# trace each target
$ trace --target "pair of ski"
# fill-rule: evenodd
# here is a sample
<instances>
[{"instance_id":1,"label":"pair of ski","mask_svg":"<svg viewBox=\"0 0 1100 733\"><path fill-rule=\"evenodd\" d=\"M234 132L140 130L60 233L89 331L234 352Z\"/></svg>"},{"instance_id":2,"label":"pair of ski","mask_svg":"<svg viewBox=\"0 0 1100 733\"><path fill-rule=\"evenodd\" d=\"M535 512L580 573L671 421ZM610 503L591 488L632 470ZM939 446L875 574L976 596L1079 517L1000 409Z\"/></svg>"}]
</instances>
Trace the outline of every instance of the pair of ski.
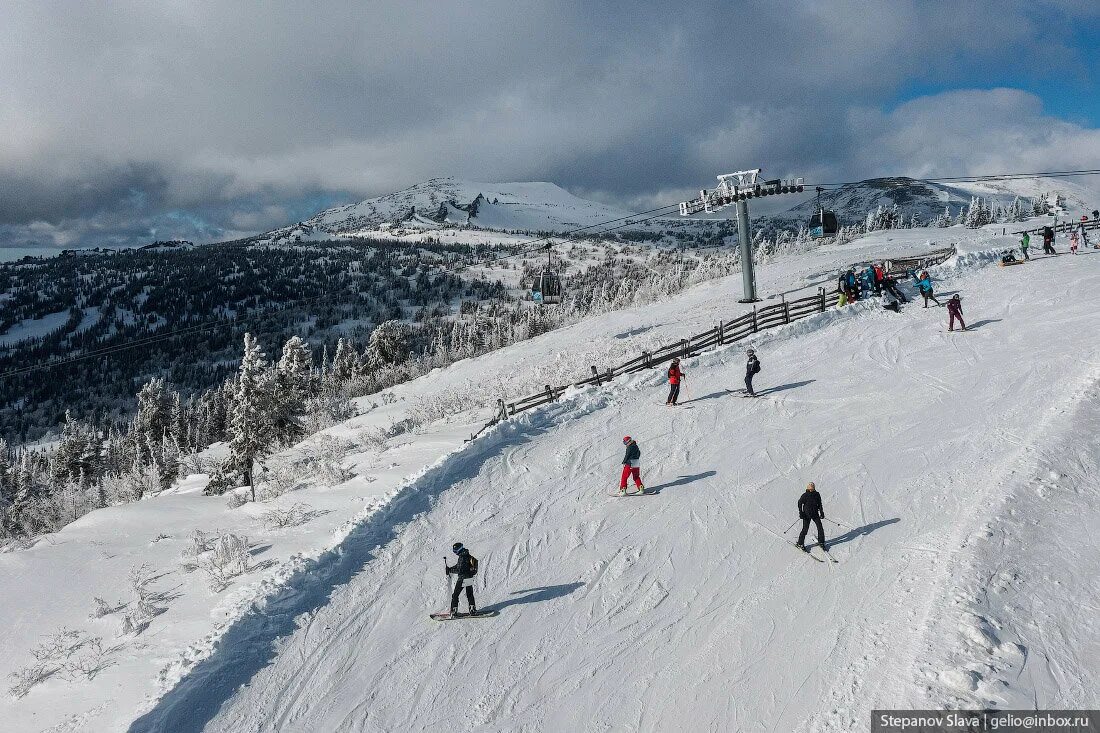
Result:
<instances>
[{"instance_id":1,"label":"pair of ski","mask_svg":"<svg viewBox=\"0 0 1100 733\"><path fill-rule=\"evenodd\" d=\"M801 548L795 543L788 540L785 540L793 547L812 559L816 561L824 563L825 560L811 553L811 549L815 547L819 548L829 560L834 563L839 563L839 561L835 559L827 549L821 547L820 543L816 543L811 545L807 545Z\"/></svg>"},{"instance_id":2,"label":"pair of ski","mask_svg":"<svg viewBox=\"0 0 1100 733\"><path fill-rule=\"evenodd\" d=\"M626 492L618 490L614 490L608 494L613 497L627 497L650 496L656 496L658 492L649 492L644 490L640 491L636 490L632 492Z\"/></svg>"}]
</instances>

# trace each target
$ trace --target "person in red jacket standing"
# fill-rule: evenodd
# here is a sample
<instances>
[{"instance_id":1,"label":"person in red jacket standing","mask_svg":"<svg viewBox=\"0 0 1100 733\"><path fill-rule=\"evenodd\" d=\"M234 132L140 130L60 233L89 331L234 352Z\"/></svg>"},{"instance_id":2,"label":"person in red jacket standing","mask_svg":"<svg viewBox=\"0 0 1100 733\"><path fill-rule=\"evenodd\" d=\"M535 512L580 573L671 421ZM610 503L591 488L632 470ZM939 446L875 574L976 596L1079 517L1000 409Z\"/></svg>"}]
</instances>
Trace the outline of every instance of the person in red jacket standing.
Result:
<instances>
[{"instance_id":1,"label":"person in red jacket standing","mask_svg":"<svg viewBox=\"0 0 1100 733\"><path fill-rule=\"evenodd\" d=\"M680 370L680 358L674 358L672 361L667 373L670 390L666 405L676 406L679 394L681 381L686 375Z\"/></svg>"},{"instance_id":2,"label":"person in red jacket standing","mask_svg":"<svg viewBox=\"0 0 1100 733\"><path fill-rule=\"evenodd\" d=\"M963 317L961 306L961 298L957 293L949 301L947 305L947 309L949 316L949 331L954 331L954 323L957 318L961 326L961 330L966 330L966 326Z\"/></svg>"}]
</instances>

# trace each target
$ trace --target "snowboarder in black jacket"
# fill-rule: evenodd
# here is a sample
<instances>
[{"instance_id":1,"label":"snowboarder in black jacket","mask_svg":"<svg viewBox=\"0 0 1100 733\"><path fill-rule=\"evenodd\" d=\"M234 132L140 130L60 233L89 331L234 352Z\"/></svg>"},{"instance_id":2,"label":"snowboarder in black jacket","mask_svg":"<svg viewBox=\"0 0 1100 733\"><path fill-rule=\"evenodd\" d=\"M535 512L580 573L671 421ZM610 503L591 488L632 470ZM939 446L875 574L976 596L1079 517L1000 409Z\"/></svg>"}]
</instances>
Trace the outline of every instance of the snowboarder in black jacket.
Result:
<instances>
[{"instance_id":1,"label":"snowboarder in black jacket","mask_svg":"<svg viewBox=\"0 0 1100 733\"><path fill-rule=\"evenodd\" d=\"M756 394L753 389L752 382L754 375L758 373L761 369L760 363L755 353L754 349L749 348L747 352L748 358L746 366L745 387L746 394L755 398Z\"/></svg>"},{"instance_id":2,"label":"snowboarder in black jacket","mask_svg":"<svg viewBox=\"0 0 1100 733\"><path fill-rule=\"evenodd\" d=\"M805 538L812 520L816 526L819 542L823 550L827 550L823 528L821 520L825 517L820 495L816 491L815 483L810 482L798 501L797 505L799 516L803 522L802 528L796 546L803 550L808 551L804 544Z\"/></svg>"},{"instance_id":3,"label":"snowboarder in black jacket","mask_svg":"<svg viewBox=\"0 0 1100 733\"><path fill-rule=\"evenodd\" d=\"M454 566L447 566L446 571L448 575L454 574L456 578L452 594L450 612L452 616L457 614L460 593L464 586L464 582L467 582L477 574L477 561L461 543L457 541L451 549L459 558ZM470 615L475 615L477 612L472 585L466 583L465 587Z\"/></svg>"}]
</instances>

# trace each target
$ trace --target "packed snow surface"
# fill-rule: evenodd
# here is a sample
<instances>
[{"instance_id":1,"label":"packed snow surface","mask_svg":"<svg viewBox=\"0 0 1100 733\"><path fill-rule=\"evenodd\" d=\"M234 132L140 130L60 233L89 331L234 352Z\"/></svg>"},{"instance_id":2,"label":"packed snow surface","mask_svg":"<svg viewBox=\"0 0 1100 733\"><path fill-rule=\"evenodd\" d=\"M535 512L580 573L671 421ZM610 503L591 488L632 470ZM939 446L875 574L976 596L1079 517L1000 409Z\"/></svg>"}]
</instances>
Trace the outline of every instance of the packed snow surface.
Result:
<instances>
[{"instance_id":1,"label":"packed snow surface","mask_svg":"<svg viewBox=\"0 0 1100 733\"><path fill-rule=\"evenodd\" d=\"M462 442L488 416L474 409L377 448L365 434L434 395L465 395L501 383L512 398L540 383L557 384L740 315L740 276L705 284L668 301L607 314L429 375L392 391L396 399L330 431L356 446L345 463L355 476L341 485L308 485L276 501L309 503L316 515L298 528L266 529L256 521L265 505L228 509L223 498L201 497L198 476L160 497L94 513L29 549L0 555L2 673L25 666L36 638L62 625L100 635L116 658L90 681L51 679L0 706L11 730L254 731L498 730L761 730L847 731L864 728L874 707L1097 707L1097 621L1078 609L1100 606L1100 548L1084 534L1094 521L1100 355L1094 295L1100 283L1100 252L1040 259L1000 269L992 252L1014 241L999 229L976 232L956 228L887 232L767 264L758 271L763 295L797 297L831 284L840 265L957 243L964 254L933 270L941 299L959 291L971 332L947 333L945 309L910 303L897 315L870 303L828 312L685 361L687 376L679 408L666 407L663 369L583 390L498 425L473 442ZM253 538L256 569L216 596L178 563L186 536L192 528L235 530ZM139 635L120 635L116 618L89 619L93 596L124 598L128 568L142 561L160 568L165 610ZM481 561L478 602L498 617L438 624L426 615L447 605L442 562L453 541L463 541ZM822 492L835 563L816 562L790 546L796 499L811 479ZM624 434L640 442L647 497L615 497ZM746 345L755 345L763 363L755 401L740 394Z\"/></svg>"}]
</instances>

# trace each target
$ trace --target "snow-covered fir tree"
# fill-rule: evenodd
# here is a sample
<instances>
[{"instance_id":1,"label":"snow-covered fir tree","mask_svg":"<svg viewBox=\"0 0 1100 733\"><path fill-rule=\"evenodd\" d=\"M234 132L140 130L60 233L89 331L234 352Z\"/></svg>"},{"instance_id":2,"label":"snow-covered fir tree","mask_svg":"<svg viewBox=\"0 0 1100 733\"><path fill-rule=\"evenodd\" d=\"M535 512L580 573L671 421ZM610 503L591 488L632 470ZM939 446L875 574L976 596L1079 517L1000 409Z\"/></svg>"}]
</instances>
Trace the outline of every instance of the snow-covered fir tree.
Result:
<instances>
[{"instance_id":1,"label":"snow-covered fir tree","mask_svg":"<svg viewBox=\"0 0 1100 733\"><path fill-rule=\"evenodd\" d=\"M244 352L238 372L229 425L229 438L230 460L234 468L240 471L247 485L252 488L253 501L255 499L254 472L255 463L270 451L273 439L270 421L272 388L265 355L255 337L247 332L244 339Z\"/></svg>"}]
</instances>

